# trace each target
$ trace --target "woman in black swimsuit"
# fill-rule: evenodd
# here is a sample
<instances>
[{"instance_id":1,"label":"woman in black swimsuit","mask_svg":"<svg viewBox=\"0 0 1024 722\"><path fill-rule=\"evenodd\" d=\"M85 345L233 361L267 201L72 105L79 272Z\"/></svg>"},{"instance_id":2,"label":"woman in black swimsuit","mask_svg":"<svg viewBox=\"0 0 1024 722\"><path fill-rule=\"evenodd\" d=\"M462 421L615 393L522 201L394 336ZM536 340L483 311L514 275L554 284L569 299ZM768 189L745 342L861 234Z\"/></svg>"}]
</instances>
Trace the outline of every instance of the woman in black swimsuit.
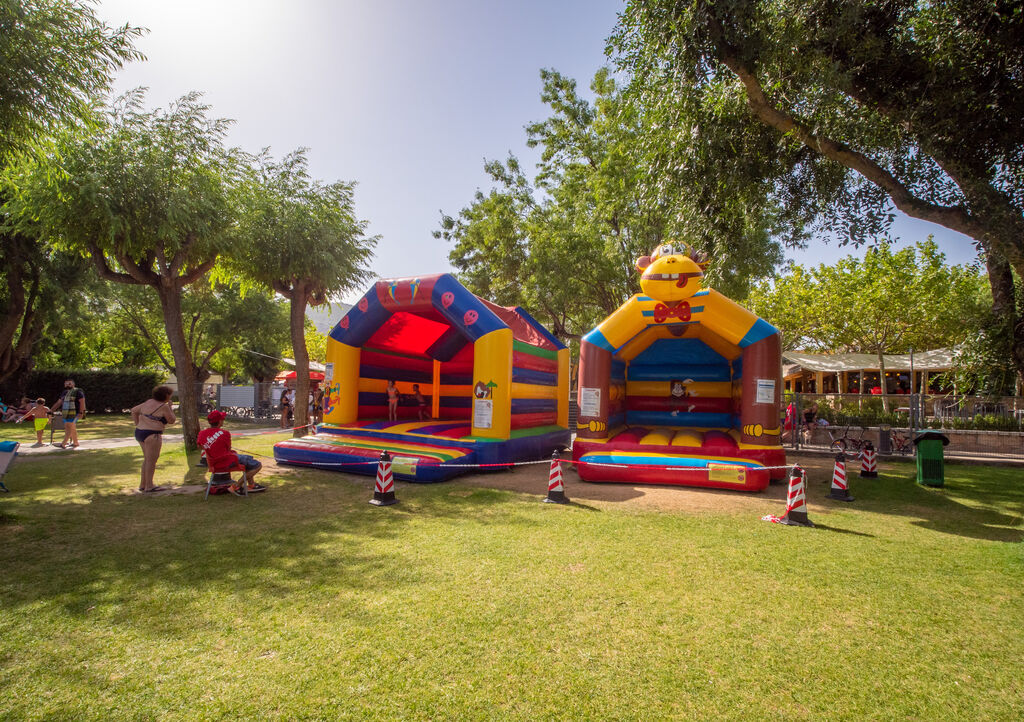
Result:
<instances>
[{"instance_id":1,"label":"woman in black swimsuit","mask_svg":"<svg viewBox=\"0 0 1024 722\"><path fill-rule=\"evenodd\" d=\"M131 409L131 415L136 427L135 437L144 452L139 492L147 493L164 489L153 485L156 464L159 458L162 446L162 434L166 425L177 421L169 402L174 391L169 386L159 386L153 389L152 398Z\"/></svg>"}]
</instances>

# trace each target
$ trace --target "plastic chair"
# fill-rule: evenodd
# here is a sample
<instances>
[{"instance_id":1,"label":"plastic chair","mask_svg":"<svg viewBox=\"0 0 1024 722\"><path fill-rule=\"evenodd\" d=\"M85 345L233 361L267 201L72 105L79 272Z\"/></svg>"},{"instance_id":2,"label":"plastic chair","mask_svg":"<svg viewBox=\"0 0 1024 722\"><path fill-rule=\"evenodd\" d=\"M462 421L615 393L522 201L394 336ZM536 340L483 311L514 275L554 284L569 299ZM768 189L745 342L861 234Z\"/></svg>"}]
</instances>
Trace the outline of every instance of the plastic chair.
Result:
<instances>
[{"instance_id":1,"label":"plastic chair","mask_svg":"<svg viewBox=\"0 0 1024 722\"><path fill-rule=\"evenodd\" d=\"M237 471L243 472L239 483L240 483L244 496L248 497L248 485L245 480L245 467L237 462L228 468L216 469L211 468L208 478L208 482L204 496L204 500L208 499L210 489L214 486L216 481L218 485L235 483L231 473Z\"/></svg>"}]
</instances>

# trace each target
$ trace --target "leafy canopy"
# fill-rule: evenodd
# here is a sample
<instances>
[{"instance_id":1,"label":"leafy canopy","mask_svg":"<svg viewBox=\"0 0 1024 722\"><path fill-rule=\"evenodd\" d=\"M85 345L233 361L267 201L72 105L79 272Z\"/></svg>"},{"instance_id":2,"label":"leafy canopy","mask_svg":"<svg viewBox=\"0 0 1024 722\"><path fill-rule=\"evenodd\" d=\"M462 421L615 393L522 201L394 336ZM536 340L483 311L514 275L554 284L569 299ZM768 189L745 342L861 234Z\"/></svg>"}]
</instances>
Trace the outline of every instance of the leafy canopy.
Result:
<instances>
[{"instance_id":1,"label":"leafy canopy","mask_svg":"<svg viewBox=\"0 0 1024 722\"><path fill-rule=\"evenodd\" d=\"M826 352L905 353L912 348L919 350L956 346L982 325L990 302L985 279L976 265L950 265L931 238L912 247L896 251L886 243L869 249L862 259L850 255L831 265L822 264L809 269L796 264L772 283L763 285L753 291L747 300L748 307L781 330L786 348Z\"/></svg>"},{"instance_id":2,"label":"leafy canopy","mask_svg":"<svg viewBox=\"0 0 1024 722\"><path fill-rule=\"evenodd\" d=\"M296 289L302 289L313 306L326 303L331 295L343 292L364 281L368 275L367 265L378 238L365 236L367 222L356 218L354 206L354 182L325 183L311 178L305 149L298 149L276 162L266 149L256 160L246 181L241 188L237 234L241 241L226 262L225 271L233 275L246 287L262 285L290 298Z\"/></svg>"},{"instance_id":3,"label":"leafy canopy","mask_svg":"<svg viewBox=\"0 0 1024 722\"><path fill-rule=\"evenodd\" d=\"M0 162L9 161L13 153L63 130L68 126L78 125L90 118L93 105L108 89L115 71L126 62L144 58L132 44L144 31L127 25L117 28L110 27L97 18L91 3L72 0L4 0L0 5Z\"/></svg>"}]
</instances>

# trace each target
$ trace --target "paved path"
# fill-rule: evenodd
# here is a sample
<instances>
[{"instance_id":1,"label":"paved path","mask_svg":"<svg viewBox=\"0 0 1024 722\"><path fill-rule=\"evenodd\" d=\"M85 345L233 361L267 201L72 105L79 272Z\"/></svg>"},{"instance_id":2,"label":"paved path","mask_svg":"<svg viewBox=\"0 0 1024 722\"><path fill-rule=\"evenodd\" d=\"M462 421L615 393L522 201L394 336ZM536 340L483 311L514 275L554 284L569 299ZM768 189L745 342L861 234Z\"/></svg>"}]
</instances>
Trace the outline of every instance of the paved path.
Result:
<instances>
[{"instance_id":1,"label":"paved path","mask_svg":"<svg viewBox=\"0 0 1024 722\"><path fill-rule=\"evenodd\" d=\"M40 447L33 446L32 444L22 443L18 451L19 456L34 456L56 454L67 455L69 456L91 450L130 447L138 447L138 442L132 437L116 437L118 438L86 439L80 440L80 446L76 449L63 449L58 446L46 444ZM266 428L254 428L242 430L231 430L232 437L242 437L268 433L286 431L276 427L268 427ZM184 437L180 434L164 434L164 443L180 443Z\"/></svg>"}]
</instances>

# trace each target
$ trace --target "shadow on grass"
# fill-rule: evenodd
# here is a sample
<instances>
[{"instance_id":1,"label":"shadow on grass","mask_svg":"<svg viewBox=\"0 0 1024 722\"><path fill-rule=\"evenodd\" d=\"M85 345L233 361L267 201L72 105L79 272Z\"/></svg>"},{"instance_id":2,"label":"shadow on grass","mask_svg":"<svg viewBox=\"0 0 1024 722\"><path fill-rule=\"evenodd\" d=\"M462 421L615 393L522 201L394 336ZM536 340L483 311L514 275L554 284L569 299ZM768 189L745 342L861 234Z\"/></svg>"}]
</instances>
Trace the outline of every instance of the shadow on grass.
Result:
<instances>
[{"instance_id":1,"label":"shadow on grass","mask_svg":"<svg viewBox=\"0 0 1024 722\"><path fill-rule=\"evenodd\" d=\"M875 538L874 534L865 533L822 524L816 521L814 523L816 529L834 533L858 536L864 537Z\"/></svg>"},{"instance_id":2,"label":"shadow on grass","mask_svg":"<svg viewBox=\"0 0 1024 722\"><path fill-rule=\"evenodd\" d=\"M946 485L941 488L924 487L916 483L916 469L912 462L888 462L880 466L878 478L864 478L847 466L851 493L857 498L850 506L866 511L909 519L911 525L941 533L977 539L1006 542L1024 541L1024 486L1018 480L1020 472L1011 468L948 464L946 468ZM825 459L809 459L806 466L809 470L808 494L816 496L819 489L827 489L831 479L832 461Z\"/></svg>"},{"instance_id":3,"label":"shadow on grass","mask_svg":"<svg viewBox=\"0 0 1024 722\"><path fill-rule=\"evenodd\" d=\"M111 451L85 462L79 472L92 478L61 494L41 461L35 464L36 473L18 476L22 492L5 505L14 521L0 526L0 568L9 570L0 589L0 605L12 610L42 601L59 604L70 615L118 618L130 605L133 622L163 634L188 627L207 613L195 599L211 588L228 598L265 599L302 598L318 580L330 579L344 591L398 590L426 585L441 572L410 559L415 551L404 542L409 524L448 518L496 527L535 526L541 522L500 502L510 500L508 492L471 488L454 495L443 486L399 486L399 505L381 509L369 506L374 478L295 470L269 475L270 491L244 500L232 496L203 499L202 494L158 497L124 494L125 473L134 476L138 460L128 453ZM146 608L158 608L168 593L174 598L175 614L145 613ZM373 622L376 610L356 607L350 611L353 621ZM187 480L204 470L187 467L181 470ZM184 453L176 456L180 467L187 462ZM373 594L352 595L372 600Z\"/></svg>"}]
</instances>

